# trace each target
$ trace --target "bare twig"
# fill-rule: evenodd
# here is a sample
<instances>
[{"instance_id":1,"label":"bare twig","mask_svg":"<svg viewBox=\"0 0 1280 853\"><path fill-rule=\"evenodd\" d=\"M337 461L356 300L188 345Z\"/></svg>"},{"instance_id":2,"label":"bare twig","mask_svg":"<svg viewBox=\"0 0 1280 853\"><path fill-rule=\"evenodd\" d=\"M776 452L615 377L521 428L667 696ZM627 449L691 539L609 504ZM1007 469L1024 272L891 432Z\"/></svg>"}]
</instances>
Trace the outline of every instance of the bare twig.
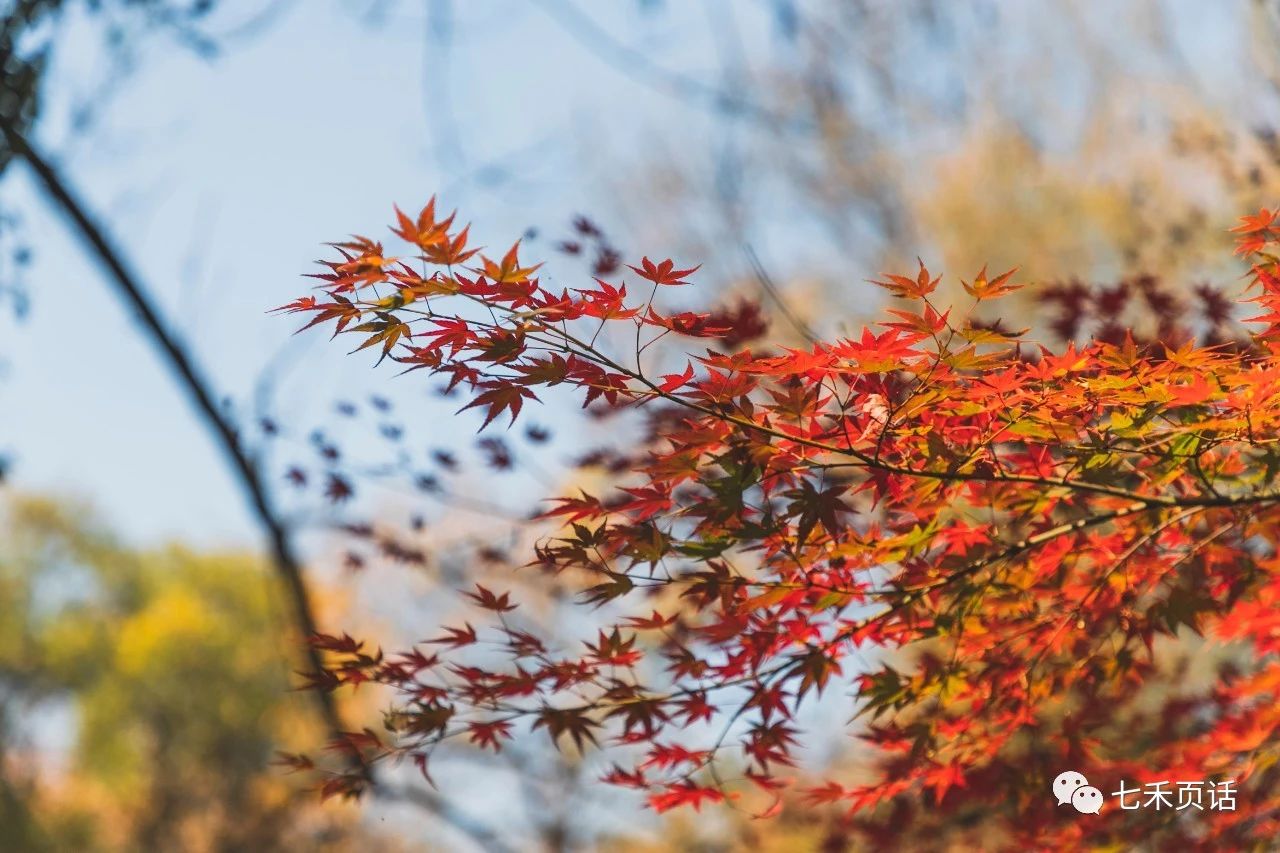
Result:
<instances>
[{"instance_id":1,"label":"bare twig","mask_svg":"<svg viewBox=\"0 0 1280 853\"><path fill-rule=\"evenodd\" d=\"M451 826L466 835L484 849L493 853L515 853L514 848L509 846L490 828L462 813L440 795L432 791L416 786L395 787L388 785L381 785L378 790L380 796L390 802L401 802L419 807L438 815Z\"/></svg>"},{"instance_id":2,"label":"bare twig","mask_svg":"<svg viewBox=\"0 0 1280 853\"><path fill-rule=\"evenodd\" d=\"M167 328L136 275L58 172L1 113L0 130L13 153L29 165L50 197L71 222L106 271L122 301L135 310L149 339L154 343L212 433L241 486L266 537L272 563L282 583L291 606L293 623L302 637L304 659L314 671L325 668L320 652L308 641L317 631L317 622L299 558L287 526L275 508L255 462L241 442L236 427L219 408L208 383L180 340ZM371 768L359 757L352 758L374 794L417 804L476 842L482 849L506 853L509 849L491 831L468 820L437 795L409 790L385 791L375 783ZM347 731L333 694L315 689L311 693L326 727L336 734Z\"/></svg>"},{"instance_id":3,"label":"bare twig","mask_svg":"<svg viewBox=\"0 0 1280 853\"><path fill-rule=\"evenodd\" d=\"M656 63L645 53L617 39L571 0L535 0L536 5L582 46L596 55L599 59L638 83L656 91L732 116L741 116L771 127L794 127L798 125L805 130L811 130L793 117L778 114L737 93L727 91Z\"/></svg>"},{"instance_id":4,"label":"bare twig","mask_svg":"<svg viewBox=\"0 0 1280 853\"><path fill-rule=\"evenodd\" d=\"M148 336L157 347L211 431L236 475L267 538L274 565L283 582L293 610L295 624L302 634L307 662L318 671L324 665L319 653L306 640L317 632L317 625L300 564L285 526L281 523L255 465L240 441L235 427L218 407L206 381L180 341L167 328L141 286L137 277L57 172L11 124L6 116L0 116L0 130L13 151L29 165L53 200L74 225L108 273L122 300L136 311ZM335 731L345 730L332 696L316 691L318 706L327 725Z\"/></svg>"},{"instance_id":5,"label":"bare twig","mask_svg":"<svg viewBox=\"0 0 1280 853\"><path fill-rule=\"evenodd\" d=\"M745 244L743 248L748 260L761 287L774 303L780 312L799 334L812 344L816 343L820 340L810 327L800 318L790 310L770 276L763 266L753 247L749 244Z\"/></svg>"}]
</instances>

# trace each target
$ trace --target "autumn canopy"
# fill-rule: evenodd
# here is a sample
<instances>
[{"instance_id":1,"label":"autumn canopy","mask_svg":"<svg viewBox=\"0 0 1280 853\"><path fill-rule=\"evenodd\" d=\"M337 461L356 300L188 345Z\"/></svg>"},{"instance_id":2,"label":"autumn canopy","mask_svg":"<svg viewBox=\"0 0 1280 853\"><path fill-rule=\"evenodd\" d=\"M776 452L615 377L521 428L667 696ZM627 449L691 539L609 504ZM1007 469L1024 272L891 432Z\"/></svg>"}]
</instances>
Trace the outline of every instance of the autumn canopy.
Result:
<instances>
[{"instance_id":1,"label":"autumn canopy","mask_svg":"<svg viewBox=\"0 0 1280 853\"><path fill-rule=\"evenodd\" d=\"M359 793L369 763L405 757L430 772L433 747L455 737L495 751L517 730L542 730L564 749L600 749L613 760L606 781L644 791L656 810L724 803L765 816L789 797L830 805L838 818L867 836L981 818L1025 847L1159 837L1226 846L1260 843L1279 834L1275 732L1280 722L1280 557L1276 532L1280 499L1280 269L1270 252L1280 233L1267 209L1239 226L1239 252L1252 261L1253 338L1237 345L1095 340L1048 348L990 321L992 302L1020 287L1013 272L965 279L963 306L935 304L940 278L926 269L877 281L893 297L881 324L804 349L722 345L732 326L722 315L670 309L669 291L695 281L696 265L643 258L618 276L551 288L514 246L497 261L479 253L453 215L441 218L433 201L414 217L397 212L394 250L365 237L337 244L315 295L284 306L417 376L434 374L498 430L534 407L567 399L643 423L644 445L607 493L561 495L537 521L546 534L525 570L569 577L600 628L574 648L548 643L506 589L474 587L471 619L424 628L422 644L384 656L375 638L315 636L328 666L307 676L321 691L376 681L398 696L383 731L351 735L322 781L327 794ZM1084 820L1057 810L1048 783L1064 769L1081 770L1108 795L1124 780L1234 779L1242 794L1234 812L1106 809ZM796 712L823 691L847 693L848 733L867 743L863 773L802 782L794 766L808 736ZM1179 667L1197 655L1214 669L1200 688L1180 684Z\"/></svg>"}]
</instances>

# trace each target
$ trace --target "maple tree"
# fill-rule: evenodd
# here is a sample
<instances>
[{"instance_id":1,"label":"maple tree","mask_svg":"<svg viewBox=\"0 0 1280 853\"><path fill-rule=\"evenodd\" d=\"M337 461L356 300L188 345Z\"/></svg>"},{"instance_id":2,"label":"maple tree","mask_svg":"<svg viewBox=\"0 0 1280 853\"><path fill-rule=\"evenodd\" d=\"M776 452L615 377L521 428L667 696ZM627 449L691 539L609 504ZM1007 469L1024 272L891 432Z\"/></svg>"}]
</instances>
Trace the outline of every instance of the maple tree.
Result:
<instances>
[{"instance_id":1,"label":"maple tree","mask_svg":"<svg viewBox=\"0 0 1280 853\"><path fill-rule=\"evenodd\" d=\"M560 748L603 748L614 759L605 781L644 792L655 810L726 803L760 816L775 814L789 797L838 809L847 830L883 840L901 832L905 818L935 825L980 814L1017 848L1164 837L1195 845L1260 845L1277 834L1276 749L1280 570L1275 531L1280 463L1280 261L1267 251L1280 239L1276 211L1263 210L1239 226L1240 253L1250 259L1259 330L1245 343L1163 343L1114 334L1053 349L978 318L983 307L1018 288L1012 272L963 280L968 307L943 309L931 301L941 279L926 269L877 281L897 300L884 323L807 349L734 346L729 312L669 311L662 298L694 277L697 267L646 258L575 288L550 288L514 246L495 261L473 246L454 215L439 217L433 200L415 217L398 211L394 233L409 246L400 257L364 236L333 245L339 255L318 274L320 293L283 306L411 371L436 375L492 428L513 424L532 404L571 395L586 409L640 416L639 447L619 456L611 493L562 495L533 523L546 531L527 569L568 581L603 624L576 647L541 637L509 590L476 585L466 597L475 615L393 655L351 636L315 636L327 667L307 675L316 690L375 682L397 691L382 730L346 734L334 748L365 763L409 758L428 774L433 749L452 738L497 751L518 731L544 731ZM1057 808L1047 785L1061 769L1077 769L1108 792L1123 779L1234 779L1242 786L1238 810L1193 813L1109 808L1083 819ZM872 748L874 774L799 783L800 706L837 685L849 689L853 731ZM1220 653L1212 681L1201 691L1148 689L1177 682L1165 649L1201 636ZM325 795L359 795L368 775L345 766L325 772ZM654 345L680 337L714 344L688 358Z\"/></svg>"}]
</instances>

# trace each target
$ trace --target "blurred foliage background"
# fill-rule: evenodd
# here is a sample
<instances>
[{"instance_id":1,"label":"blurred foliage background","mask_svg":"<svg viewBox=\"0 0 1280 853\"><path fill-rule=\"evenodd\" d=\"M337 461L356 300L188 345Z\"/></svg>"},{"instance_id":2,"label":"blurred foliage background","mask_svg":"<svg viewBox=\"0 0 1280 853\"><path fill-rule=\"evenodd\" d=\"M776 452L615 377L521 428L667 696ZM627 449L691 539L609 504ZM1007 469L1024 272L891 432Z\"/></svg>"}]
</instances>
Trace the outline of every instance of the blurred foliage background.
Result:
<instances>
[{"instance_id":1,"label":"blurred foliage background","mask_svg":"<svg viewBox=\"0 0 1280 853\"><path fill-rule=\"evenodd\" d=\"M705 263L695 302L758 305L771 341L789 345L858 328L880 307L864 280L926 260L953 290L986 263L1034 282L1000 321L1050 340L1096 333L1118 320L1161 331L1161 313L1209 314L1201 286L1240 287L1226 228L1280 193L1280 5L1272 0L1000 3L867 0L620 1L412 0L306 3L265 0L0 0L0 119L53 161L124 258L134 260L164 325L197 366L265 495L258 521L148 347L155 343L101 289L104 274L66 234L66 213L44 193L10 140L0 150L0 481L6 481L0 537L0 848L7 850L781 850L844 849L840 828L791 803L768 825L731 812L660 821L598 791L595 765L527 743L496 759L460 749L461 783L435 791L410 768L362 804L325 801L271 760L276 751L314 751L333 735L309 694L296 693L303 635L260 522L274 524L302 560L320 626L416 641L458 606L447 591L511 572L528 558L518 523L543 495L600 482L609 460L589 453L609 430L546 416L546 430L476 445L472 423L414 388L332 368L330 387L291 378L294 365L326 358L286 344L289 330L262 314L292 297L320 239L383 221L393 200L410 207L437 190L478 217L495 245L526 232L526 250L555 258L553 275L607 274L643 251ZM568 593L548 578L519 576L539 618L573 636L591 628L567 614ZM839 707L811 720L832 735L814 765L857 765ZM379 697L342 694L341 710L352 731L379 719ZM1061 324L1051 288L1077 287L1075 323ZM959 827L955 849L980 843Z\"/></svg>"},{"instance_id":2,"label":"blurred foliage background","mask_svg":"<svg viewBox=\"0 0 1280 853\"><path fill-rule=\"evenodd\" d=\"M196 553L177 545L142 551L123 546L82 507L38 498L13 498L5 507L0 543L0 698L4 712L4 775L0 792L0 837L14 850L366 850L376 837L358 826L350 809L322 809L268 763L276 749L310 745L321 733L306 701L288 688L297 657L273 580L258 558L248 553Z\"/></svg>"}]
</instances>

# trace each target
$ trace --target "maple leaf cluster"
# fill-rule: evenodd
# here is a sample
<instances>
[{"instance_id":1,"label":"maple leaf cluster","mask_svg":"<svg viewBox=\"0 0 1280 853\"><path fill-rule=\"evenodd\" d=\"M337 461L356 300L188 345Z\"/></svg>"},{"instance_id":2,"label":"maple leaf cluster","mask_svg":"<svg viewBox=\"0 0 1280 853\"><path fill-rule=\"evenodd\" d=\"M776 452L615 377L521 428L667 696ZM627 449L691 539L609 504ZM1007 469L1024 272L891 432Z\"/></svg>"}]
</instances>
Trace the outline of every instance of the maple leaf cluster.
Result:
<instances>
[{"instance_id":1,"label":"maple leaf cluster","mask_svg":"<svg viewBox=\"0 0 1280 853\"><path fill-rule=\"evenodd\" d=\"M1235 323L1233 302L1219 290L1204 282L1191 289L1190 298L1181 297L1154 276L1142 275L1125 279L1113 284L1089 286L1077 279L1050 284L1039 289L1037 303L1050 309L1049 328L1062 341L1076 340L1085 335L1119 345L1129 336L1140 343L1170 345L1175 348L1195 339L1209 346L1226 345L1242 352L1252 347L1251 337Z\"/></svg>"},{"instance_id":2,"label":"maple leaf cluster","mask_svg":"<svg viewBox=\"0 0 1280 853\"><path fill-rule=\"evenodd\" d=\"M602 748L615 759L605 781L642 791L657 811L732 801L756 814L775 814L787 797L838 809L850 830L887 840L911 820L941 824L982 815L1017 850L1167 838L1189 845L1255 846L1279 835L1280 617L1280 508L1280 268L1267 250L1280 238L1275 212L1264 211L1239 228L1262 324L1247 349L1112 335L1051 349L976 318L982 306L1016 289L1013 272L963 282L972 304L964 314L932 304L940 278L925 268L879 281L898 301L885 323L804 349L716 349L730 335L714 315L663 310L665 289L687 285L698 268L646 258L578 288L549 288L513 246L496 261L470 245L468 230L437 216L433 200L414 218L398 212L395 234L409 245L401 258L366 237L338 244L315 296L284 306L404 366L439 376L491 425L513 422L557 385L586 405L650 413L649 443L623 465L615 493L562 495L538 522L549 529L532 562L572 583L605 624L575 649L546 640L507 590L476 587L466 597L475 617L387 657L350 638L318 638L330 666L309 676L319 690L375 681L401 697L382 737L368 733L343 744L372 760L410 756L422 766L447 738L498 751L518 731L544 731L560 748ZM1171 815L1110 809L1084 819L1057 809L1048 784L1063 768L1082 772L1099 787L1137 778L1234 779L1242 786L1238 811ZM838 684L874 765L856 778L800 781L801 705ZM1164 648L1217 648L1210 686L1183 692ZM707 349L686 359L652 345L680 338L707 338Z\"/></svg>"}]
</instances>

